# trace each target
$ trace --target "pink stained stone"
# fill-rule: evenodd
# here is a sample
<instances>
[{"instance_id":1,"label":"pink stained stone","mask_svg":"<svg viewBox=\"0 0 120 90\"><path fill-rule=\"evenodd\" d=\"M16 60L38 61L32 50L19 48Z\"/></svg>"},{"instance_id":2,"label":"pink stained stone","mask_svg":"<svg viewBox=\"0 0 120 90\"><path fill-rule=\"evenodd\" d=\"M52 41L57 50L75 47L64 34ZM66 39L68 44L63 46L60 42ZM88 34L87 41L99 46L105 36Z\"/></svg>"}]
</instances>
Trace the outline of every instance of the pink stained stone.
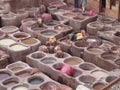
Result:
<instances>
[{"instance_id":1,"label":"pink stained stone","mask_svg":"<svg viewBox=\"0 0 120 90\"><path fill-rule=\"evenodd\" d=\"M62 72L68 75L72 76L74 74L74 70L72 66L71 68L71 66L66 64L67 65L65 65L62 67L61 72Z\"/></svg>"}]
</instances>

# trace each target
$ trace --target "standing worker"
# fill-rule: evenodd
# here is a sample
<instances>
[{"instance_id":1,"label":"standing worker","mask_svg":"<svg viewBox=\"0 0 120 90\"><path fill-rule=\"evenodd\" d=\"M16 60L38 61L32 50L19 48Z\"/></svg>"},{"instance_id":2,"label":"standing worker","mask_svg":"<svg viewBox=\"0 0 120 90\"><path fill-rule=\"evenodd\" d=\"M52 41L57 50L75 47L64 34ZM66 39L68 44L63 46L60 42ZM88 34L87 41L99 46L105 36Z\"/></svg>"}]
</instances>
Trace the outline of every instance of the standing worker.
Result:
<instances>
[{"instance_id":1,"label":"standing worker","mask_svg":"<svg viewBox=\"0 0 120 90\"><path fill-rule=\"evenodd\" d=\"M87 3L87 0L81 0L81 3L83 12L85 12L85 7Z\"/></svg>"}]
</instances>

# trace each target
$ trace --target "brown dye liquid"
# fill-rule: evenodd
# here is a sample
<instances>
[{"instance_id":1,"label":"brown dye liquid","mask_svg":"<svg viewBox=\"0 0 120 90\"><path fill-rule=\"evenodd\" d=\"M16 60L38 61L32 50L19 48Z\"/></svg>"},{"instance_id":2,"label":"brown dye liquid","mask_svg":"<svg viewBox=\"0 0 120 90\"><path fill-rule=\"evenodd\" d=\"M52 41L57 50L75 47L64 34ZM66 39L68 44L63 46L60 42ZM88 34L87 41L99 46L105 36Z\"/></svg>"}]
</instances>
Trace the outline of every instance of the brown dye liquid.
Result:
<instances>
[{"instance_id":1,"label":"brown dye liquid","mask_svg":"<svg viewBox=\"0 0 120 90\"><path fill-rule=\"evenodd\" d=\"M64 61L66 62L64 63L71 65L75 65L80 64L80 61L75 59L69 59Z\"/></svg>"},{"instance_id":2,"label":"brown dye liquid","mask_svg":"<svg viewBox=\"0 0 120 90\"><path fill-rule=\"evenodd\" d=\"M97 84L93 87L94 89L95 90L100 90L106 85L102 84Z\"/></svg>"},{"instance_id":3,"label":"brown dye liquid","mask_svg":"<svg viewBox=\"0 0 120 90\"><path fill-rule=\"evenodd\" d=\"M97 48L92 48L88 49L88 50L93 53L99 54L103 53L103 50L101 50Z\"/></svg>"},{"instance_id":4,"label":"brown dye liquid","mask_svg":"<svg viewBox=\"0 0 120 90\"><path fill-rule=\"evenodd\" d=\"M103 58L108 60L112 60L116 59L115 56L111 55L104 55Z\"/></svg>"},{"instance_id":5,"label":"brown dye liquid","mask_svg":"<svg viewBox=\"0 0 120 90\"><path fill-rule=\"evenodd\" d=\"M14 85L18 83L17 81L10 81L3 84L8 87L9 87Z\"/></svg>"},{"instance_id":6,"label":"brown dye liquid","mask_svg":"<svg viewBox=\"0 0 120 90\"><path fill-rule=\"evenodd\" d=\"M24 35L14 35L14 37L19 38L24 38L28 36Z\"/></svg>"},{"instance_id":7,"label":"brown dye liquid","mask_svg":"<svg viewBox=\"0 0 120 90\"><path fill-rule=\"evenodd\" d=\"M72 17L76 16L72 13L66 13L64 14L63 15L63 16Z\"/></svg>"},{"instance_id":8,"label":"brown dye liquid","mask_svg":"<svg viewBox=\"0 0 120 90\"><path fill-rule=\"evenodd\" d=\"M29 38L31 39L22 40L21 42L24 44L31 45L31 44L35 44L37 41L35 39Z\"/></svg>"},{"instance_id":9,"label":"brown dye liquid","mask_svg":"<svg viewBox=\"0 0 120 90\"><path fill-rule=\"evenodd\" d=\"M17 66L19 67L14 67L10 69L13 71L18 71L24 69L24 67L23 67Z\"/></svg>"},{"instance_id":10,"label":"brown dye liquid","mask_svg":"<svg viewBox=\"0 0 120 90\"><path fill-rule=\"evenodd\" d=\"M0 73L0 81L10 76L10 74L6 73Z\"/></svg>"},{"instance_id":11,"label":"brown dye liquid","mask_svg":"<svg viewBox=\"0 0 120 90\"><path fill-rule=\"evenodd\" d=\"M85 19L81 17L80 17L74 17L75 20L79 20L80 21Z\"/></svg>"}]
</instances>

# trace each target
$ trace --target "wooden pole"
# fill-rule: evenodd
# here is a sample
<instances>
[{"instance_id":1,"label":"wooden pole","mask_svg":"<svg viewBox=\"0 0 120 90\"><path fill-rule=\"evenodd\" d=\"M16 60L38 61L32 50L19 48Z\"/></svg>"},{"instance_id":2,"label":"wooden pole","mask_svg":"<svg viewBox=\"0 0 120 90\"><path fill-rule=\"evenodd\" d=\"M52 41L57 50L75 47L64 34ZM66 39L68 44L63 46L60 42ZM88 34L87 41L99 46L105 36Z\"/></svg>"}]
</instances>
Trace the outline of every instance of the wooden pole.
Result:
<instances>
[{"instance_id":1,"label":"wooden pole","mask_svg":"<svg viewBox=\"0 0 120 90\"><path fill-rule=\"evenodd\" d=\"M118 14L118 21L120 21L120 0L119 2L119 6L118 9L119 7Z\"/></svg>"}]
</instances>

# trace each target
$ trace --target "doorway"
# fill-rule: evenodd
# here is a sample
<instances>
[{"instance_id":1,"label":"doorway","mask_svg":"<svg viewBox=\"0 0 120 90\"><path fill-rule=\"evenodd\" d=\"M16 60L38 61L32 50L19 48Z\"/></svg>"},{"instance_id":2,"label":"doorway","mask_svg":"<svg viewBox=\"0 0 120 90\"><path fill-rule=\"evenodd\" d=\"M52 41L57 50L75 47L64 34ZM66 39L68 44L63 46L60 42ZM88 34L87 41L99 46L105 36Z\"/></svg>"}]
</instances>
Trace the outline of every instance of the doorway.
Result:
<instances>
[{"instance_id":1,"label":"doorway","mask_svg":"<svg viewBox=\"0 0 120 90\"><path fill-rule=\"evenodd\" d=\"M105 12L106 6L106 0L100 0L100 12Z\"/></svg>"}]
</instances>

